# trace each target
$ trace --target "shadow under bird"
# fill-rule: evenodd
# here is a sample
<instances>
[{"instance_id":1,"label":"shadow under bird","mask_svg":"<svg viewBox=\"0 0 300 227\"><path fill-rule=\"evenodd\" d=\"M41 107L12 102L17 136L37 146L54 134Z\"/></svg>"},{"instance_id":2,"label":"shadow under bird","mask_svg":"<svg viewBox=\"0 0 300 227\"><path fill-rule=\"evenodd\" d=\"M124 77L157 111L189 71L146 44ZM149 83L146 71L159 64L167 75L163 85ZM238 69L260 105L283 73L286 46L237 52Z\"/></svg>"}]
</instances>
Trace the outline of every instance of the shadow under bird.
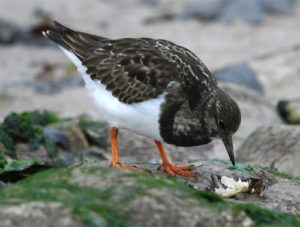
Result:
<instances>
[{"instance_id":1,"label":"shadow under bird","mask_svg":"<svg viewBox=\"0 0 300 227\"><path fill-rule=\"evenodd\" d=\"M199 58L189 50L166 40L146 38L131 38L111 39L72 30L54 21L55 29L44 31L43 34L58 45L77 67L82 76L91 97L95 102L102 114L110 125L110 136L112 148L112 157L111 166L117 168L139 169L137 167L122 163L119 157L117 139L118 129L123 128L153 139L159 151L162 161L161 166L167 174L172 175L193 176L192 166L174 166L169 160L161 142L186 147L206 144L217 138L222 140L233 165L235 164L232 137L239 127L241 119L239 107L234 100L219 88L215 79L207 68Z\"/></svg>"}]
</instances>

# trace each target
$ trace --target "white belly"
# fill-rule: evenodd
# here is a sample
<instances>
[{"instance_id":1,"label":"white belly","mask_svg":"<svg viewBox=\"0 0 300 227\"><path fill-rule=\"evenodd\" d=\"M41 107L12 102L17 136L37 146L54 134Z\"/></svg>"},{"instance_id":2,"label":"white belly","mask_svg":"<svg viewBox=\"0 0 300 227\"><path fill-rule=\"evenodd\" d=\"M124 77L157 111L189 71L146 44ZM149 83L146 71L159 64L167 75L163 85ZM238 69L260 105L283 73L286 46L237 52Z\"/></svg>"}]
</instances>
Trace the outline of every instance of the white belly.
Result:
<instances>
[{"instance_id":1,"label":"white belly","mask_svg":"<svg viewBox=\"0 0 300 227\"><path fill-rule=\"evenodd\" d=\"M117 98L113 96L111 92L105 89L105 86L100 83L99 81L93 80L86 73L86 67L82 66L80 60L72 53L68 51L63 48L61 48L77 67L82 76L90 95L101 112L108 123L113 127L123 128L134 132L157 140L161 140L159 129L159 122L160 106L164 99L164 95L159 96L158 98L149 100L144 102L133 104L128 104L120 102Z\"/></svg>"},{"instance_id":2,"label":"white belly","mask_svg":"<svg viewBox=\"0 0 300 227\"><path fill-rule=\"evenodd\" d=\"M160 98L150 100L145 102L133 104L129 104L123 103L113 96L112 96L111 92L106 90L104 86L99 82L91 80L89 76L83 74L82 76L85 82L90 95L94 101L101 111L105 118L109 123L112 126L120 128L124 128L146 136L150 137L154 139L160 139L159 128L159 118L160 106L163 100L163 96L158 97Z\"/></svg>"}]
</instances>

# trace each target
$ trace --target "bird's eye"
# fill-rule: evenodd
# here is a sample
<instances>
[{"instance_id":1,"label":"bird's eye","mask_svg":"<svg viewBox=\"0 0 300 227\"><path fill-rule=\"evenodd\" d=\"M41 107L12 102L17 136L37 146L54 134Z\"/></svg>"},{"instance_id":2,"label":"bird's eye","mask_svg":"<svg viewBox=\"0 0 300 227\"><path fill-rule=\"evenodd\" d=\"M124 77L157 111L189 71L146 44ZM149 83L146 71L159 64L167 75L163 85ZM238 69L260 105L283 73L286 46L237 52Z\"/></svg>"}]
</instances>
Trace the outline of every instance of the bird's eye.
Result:
<instances>
[{"instance_id":1,"label":"bird's eye","mask_svg":"<svg viewBox=\"0 0 300 227\"><path fill-rule=\"evenodd\" d=\"M225 129L225 126L224 121L220 120L219 119L218 124L221 129Z\"/></svg>"}]
</instances>

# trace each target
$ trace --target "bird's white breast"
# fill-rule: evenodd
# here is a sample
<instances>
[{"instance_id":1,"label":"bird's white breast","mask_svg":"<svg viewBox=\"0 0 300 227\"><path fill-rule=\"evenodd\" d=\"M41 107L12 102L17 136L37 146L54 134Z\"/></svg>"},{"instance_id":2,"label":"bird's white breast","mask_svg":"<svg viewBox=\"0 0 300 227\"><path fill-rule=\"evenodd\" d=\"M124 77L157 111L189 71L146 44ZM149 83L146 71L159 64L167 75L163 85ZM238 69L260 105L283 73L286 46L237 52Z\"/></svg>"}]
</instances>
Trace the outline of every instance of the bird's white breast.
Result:
<instances>
[{"instance_id":1,"label":"bird's white breast","mask_svg":"<svg viewBox=\"0 0 300 227\"><path fill-rule=\"evenodd\" d=\"M100 83L100 81L92 80L89 75L86 74L86 68L82 65L80 60L71 52L61 47L64 52L72 61L76 66L81 74L90 95L108 123L113 127L124 128L134 132L138 134L144 135L153 139L161 140L159 129L159 122L160 106L164 99L164 95L162 95L157 98L142 102L133 104L128 104L120 102L116 97L114 97L110 91L106 90L105 86Z\"/></svg>"}]
</instances>

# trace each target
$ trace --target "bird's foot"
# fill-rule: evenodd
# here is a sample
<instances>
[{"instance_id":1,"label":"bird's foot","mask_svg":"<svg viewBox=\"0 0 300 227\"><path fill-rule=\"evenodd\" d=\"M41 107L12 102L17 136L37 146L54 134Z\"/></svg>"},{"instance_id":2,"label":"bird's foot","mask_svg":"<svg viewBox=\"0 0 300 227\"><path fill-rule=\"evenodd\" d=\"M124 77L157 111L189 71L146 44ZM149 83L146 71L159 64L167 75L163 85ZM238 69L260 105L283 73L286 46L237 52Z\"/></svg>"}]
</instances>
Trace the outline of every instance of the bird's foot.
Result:
<instances>
[{"instance_id":1,"label":"bird's foot","mask_svg":"<svg viewBox=\"0 0 300 227\"><path fill-rule=\"evenodd\" d=\"M120 168L132 170L137 171L144 171L144 169L134 166L122 163L123 162L111 162L110 167L115 168Z\"/></svg>"},{"instance_id":2,"label":"bird's foot","mask_svg":"<svg viewBox=\"0 0 300 227\"><path fill-rule=\"evenodd\" d=\"M167 163L169 164L161 164L161 167L160 165L159 169L163 169L167 174L172 176L179 175L187 177L191 177L196 175L195 173L190 170L192 170L192 166L177 166Z\"/></svg>"}]
</instances>

